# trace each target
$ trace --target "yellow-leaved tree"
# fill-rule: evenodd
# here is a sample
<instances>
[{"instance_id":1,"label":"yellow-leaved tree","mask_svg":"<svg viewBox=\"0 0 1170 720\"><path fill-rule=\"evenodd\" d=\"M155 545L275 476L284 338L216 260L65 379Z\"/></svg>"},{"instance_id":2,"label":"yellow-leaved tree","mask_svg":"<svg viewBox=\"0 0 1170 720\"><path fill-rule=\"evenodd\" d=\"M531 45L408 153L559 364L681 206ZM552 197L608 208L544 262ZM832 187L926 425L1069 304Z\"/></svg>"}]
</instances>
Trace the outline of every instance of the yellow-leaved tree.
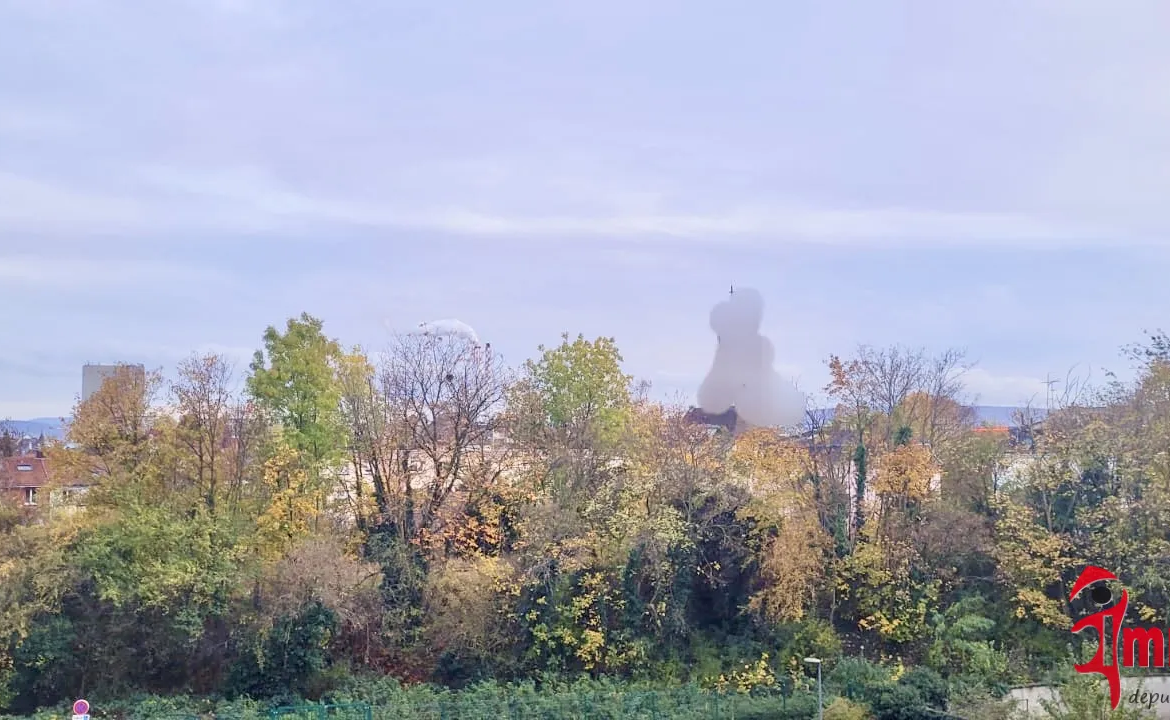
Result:
<instances>
[{"instance_id":1,"label":"yellow-leaved tree","mask_svg":"<svg viewBox=\"0 0 1170 720\"><path fill-rule=\"evenodd\" d=\"M1066 629L1072 625L1063 595L1062 574L1081 563L1072 556L1072 545L1066 537L1050 531L1036 520L1030 508L1003 497L996 504L999 517L995 527L995 552L1000 578L1004 585L1012 589L1011 600L1015 616L1021 619L1029 618L1049 627Z\"/></svg>"},{"instance_id":2,"label":"yellow-leaved tree","mask_svg":"<svg viewBox=\"0 0 1170 720\"><path fill-rule=\"evenodd\" d=\"M268 498L264 508L257 518L257 532L256 539L260 555L269 558L276 558L299 541L310 535L325 503L325 493L311 479L303 464L299 453L284 438L279 438L264 466L263 482Z\"/></svg>"},{"instance_id":3,"label":"yellow-leaved tree","mask_svg":"<svg viewBox=\"0 0 1170 720\"><path fill-rule=\"evenodd\" d=\"M881 501L883 513L890 510L904 510L910 505L920 503L928 497L932 489L932 481L938 472L938 467L929 448L916 442L898 445L881 455L876 465L872 488Z\"/></svg>"},{"instance_id":4,"label":"yellow-leaved tree","mask_svg":"<svg viewBox=\"0 0 1170 720\"><path fill-rule=\"evenodd\" d=\"M754 527L752 538L759 564L759 585L749 602L749 608L772 622L800 621L816 602L816 592L823 582L826 557L833 542L820 524L815 484L810 478L807 449L783 438L773 431L763 428L753 428L739 437L731 455L731 469L735 476L747 485L751 497L739 513L742 518L751 520Z\"/></svg>"},{"instance_id":5,"label":"yellow-leaved tree","mask_svg":"<svg viewBox=\"0 0 1170 720\"><path fill-rule=\"evenodd\" d=\"M841 596L855 606L861 629L875 631L885 642L906 643L921 639L929 632L928 619L937 609L941 581L914 571L922 564L917 550L904 533L880 533L877 519L870 518L863 527L854 552L840 561L837 579Z\"/></svg>"}]
</instances>

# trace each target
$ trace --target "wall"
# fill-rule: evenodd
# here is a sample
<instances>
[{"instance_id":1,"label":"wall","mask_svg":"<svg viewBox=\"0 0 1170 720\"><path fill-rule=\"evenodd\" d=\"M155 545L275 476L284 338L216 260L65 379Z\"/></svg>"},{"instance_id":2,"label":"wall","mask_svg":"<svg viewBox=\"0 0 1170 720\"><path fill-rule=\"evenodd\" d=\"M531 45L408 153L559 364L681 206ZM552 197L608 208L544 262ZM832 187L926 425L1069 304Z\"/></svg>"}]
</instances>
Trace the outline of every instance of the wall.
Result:
<instances>
[{"instance_id":1,"label":"wall","mask_svg":"<svg viewBox=\"0 0 1170 720\"><path fill-rule=\"evenodd\" d=\"M1121 703L1126 706L1134 692L1157 693L1160 697L1155 699L1152 709L1159 720L1170 720L1170 675L1159 675L1140 678L1123 678ZM1008 695L1016 704L1020 712L1027 711L1028 717L1041 718L1048 717L1039 701L1058 699L1059 695L1051 686L1038 686L1015 688Z\"/></svg>"}]
</instances>

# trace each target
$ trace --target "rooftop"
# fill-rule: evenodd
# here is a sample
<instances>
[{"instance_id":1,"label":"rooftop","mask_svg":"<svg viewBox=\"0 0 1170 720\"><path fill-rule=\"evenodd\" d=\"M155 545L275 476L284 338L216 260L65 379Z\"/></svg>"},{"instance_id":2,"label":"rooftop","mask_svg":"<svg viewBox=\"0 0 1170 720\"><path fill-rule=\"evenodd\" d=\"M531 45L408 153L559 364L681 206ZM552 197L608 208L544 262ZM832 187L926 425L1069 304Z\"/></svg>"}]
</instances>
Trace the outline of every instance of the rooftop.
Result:
<instances>
[{"instance_id":1,"label":"rooftop","mask_svg":"<svg viewBox=\"0 0 1170 720\"><path fill-rule=\"evenodd\" d=\"M50 478L49 466L45 458L34 455L0 458L0 490L6 490L33 487L38 488L46 486L49 482Z\"/></svg>"}]
</instances>

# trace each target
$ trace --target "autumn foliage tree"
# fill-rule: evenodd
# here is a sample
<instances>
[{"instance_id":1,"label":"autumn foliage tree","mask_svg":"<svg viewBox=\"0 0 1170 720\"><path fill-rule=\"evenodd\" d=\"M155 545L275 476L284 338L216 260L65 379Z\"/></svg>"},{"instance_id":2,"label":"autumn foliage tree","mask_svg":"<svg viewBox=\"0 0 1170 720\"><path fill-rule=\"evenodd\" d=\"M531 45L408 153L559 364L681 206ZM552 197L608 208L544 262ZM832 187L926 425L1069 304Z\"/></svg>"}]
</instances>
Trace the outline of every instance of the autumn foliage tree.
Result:
<instances>
[{"instance_id":1,"label":"autumn foliage tree","mask_svg":"<svg viewBox=\"0 0 1170 720\"><path fill-rule=\"evenodd\" d=\"M818 607L818 591L823 587L831 538L820 522L814 486L808 473L807 451L799 444L784 438L765 428L755 428L739 437L731 454L733 471L749 483L751 498L740 511L741 517L751 519L753 540L758 552L759 574L757 588L749 603L750 608L772 622L797 622Z\"/></svg>"},{"instance_id":2,"label":"autumn foliage tree","mask_svg":"<svg viewBox=\"0 0 1170 720\"><path fill-rule=\"evenodd\" d=\"M209 510L214 512L223 492L222 482L233 397L232 368L223 357L213 354L191 356L178 366L178 379L171 385L171 393L175 408L179 415L176 436L187 456L188 470L195 490L203 499Z\"/></svg>"},{"instance_id":3,"label":"autumn foliage tree","mask_svg":"<svg viewBox=\"0 0 1170 720\"><path fill-rule=\"evenodd\" d=\"M23 713L84 694L109 698L139 693L250 696L269 702L381 691L384 676L462 686L481 681L594 677L669 685L686 681L762 703L786 692L790 715L814 685L802 658L822 657L827 692L855 697L832 705L852 717L904 718L907 708L963 709L966 717L1004 717L996 704L978 715L976 697L1070 666L1068 625L1081 608L1067 600L1070 583L1085 563L1118 569L1138 620L1154 623L1169 603L1170 538L1161 521L1170 509L1170 466L1164 447L1170 428L1170 358L1164 338L1132 350L1136 378L1064 398L1026 428L1028 439L976 424L962 385L963 353L865 347L829 360L831 409L812 413L802 434L757 427L736 435L698 422L687 408L659 402L627 372L614 339L566 335L519 366L463 338L417 334L396 337L382 353L344 346L314 317L304 313L260 334L260 350L241 378L221 356L193 354L171 377L125 367L73 413L66 442L48 449L55 488L90 485L77 508L0 514L0 707Z\"/></svg>"}]
</instances>

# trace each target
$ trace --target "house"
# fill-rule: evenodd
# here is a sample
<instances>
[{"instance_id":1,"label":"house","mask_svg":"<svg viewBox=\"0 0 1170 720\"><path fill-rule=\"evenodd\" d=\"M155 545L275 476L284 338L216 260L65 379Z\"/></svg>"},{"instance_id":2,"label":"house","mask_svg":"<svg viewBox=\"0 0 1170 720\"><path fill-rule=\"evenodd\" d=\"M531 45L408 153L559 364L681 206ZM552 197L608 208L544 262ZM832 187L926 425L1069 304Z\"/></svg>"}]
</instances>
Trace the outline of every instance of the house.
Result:
<instances>
[{"instance_id":1,"label":"house","mask_svg":"<svg viewBox=\"0 0 1170 720\"><path fill-rule=\"evenodd\" d=\"M59 478L54 477L50 460L42 452L38 452L0 459L0 502L11 507L21 508L28 514L37 515L49 507L74 507L78 500L88 489L88 484L78 483L62 483Z\"/></svg>"},{"instance_id":2,"label":"house","mask_svg":"<svg viewBox=\"0 0 1170 720\"><path fill-rule=\"evenodd\" d=\"M685 419L690 422L704 425L712 429L723 428L735 435L738 428L741 432L744 428L733 406L722 413L718 414L709 413L698 407L691 407L686 414Z\"/></svg>"},{"instance_id":3,"label":"house","mask_svg":"<svg viewBox=\"0 0 1170 720\"><path fill-rule=\"evenodd\" d=\"M1001 425L984 425L973 428L972 432L980 436L991 438L1009 440L1013 437L1010 426Z\"/></svg>"},{"instance_id":4,"label":"house","mask_svg":"<svg viewBox=\"0 0 1170 720\"><path fill-rule=\"evenodd\" d=\"M46 458L39 452L0 459L0 500L11 506L20 506L34 511L43 501L47 501L48 489L51 478Z\"/></svg>"}]
</instances>

